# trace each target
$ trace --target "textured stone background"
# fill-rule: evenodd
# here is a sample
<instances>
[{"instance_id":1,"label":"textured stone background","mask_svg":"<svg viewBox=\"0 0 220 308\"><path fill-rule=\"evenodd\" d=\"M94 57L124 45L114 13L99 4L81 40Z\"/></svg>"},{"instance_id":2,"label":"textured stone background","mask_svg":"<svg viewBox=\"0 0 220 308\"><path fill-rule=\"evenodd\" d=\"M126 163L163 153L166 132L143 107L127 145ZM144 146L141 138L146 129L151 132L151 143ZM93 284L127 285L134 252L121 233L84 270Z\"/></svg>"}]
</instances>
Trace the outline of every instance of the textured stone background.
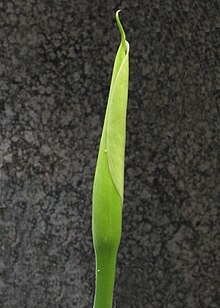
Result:
<instances>
[{"instance_id":1,"label":"textured stone background","mask_svg":"<svg viewBox=\"0 0 220 308\"><path fill-rule=\"evenodd\" d=\"M125 183L125 201L123 215L123 235L118 258L115 299L118 308L165 308L219 308L220 304L220 142L220 6L219 0L163 0L127 1L122 4L118 1L56 0L0 0L0 163L1 167L0 188L0 308L70 307L83 308L92 307L95 263L91 234L91 196L94 171L114 58L120 39L113 13L121 5L129 8L120 15L131 47L130 58L130 86L127 125L127 141Z\"/></svg>"}]
</instances>

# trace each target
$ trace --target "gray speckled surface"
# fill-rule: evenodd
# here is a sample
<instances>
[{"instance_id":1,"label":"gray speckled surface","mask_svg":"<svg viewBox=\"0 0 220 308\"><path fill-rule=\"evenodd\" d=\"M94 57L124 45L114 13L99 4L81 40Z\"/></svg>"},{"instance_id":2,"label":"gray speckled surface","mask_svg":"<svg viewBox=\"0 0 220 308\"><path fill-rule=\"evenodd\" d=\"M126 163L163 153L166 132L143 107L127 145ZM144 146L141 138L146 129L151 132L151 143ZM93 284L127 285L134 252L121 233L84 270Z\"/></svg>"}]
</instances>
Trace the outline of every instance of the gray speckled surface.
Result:
<instances>
[{"instance_id":1,"label":"gray speckled surface","mask_svg":"<svg viewBox=\"0 0 220 308\"><path fill-rule=\"evenodd\" d=\"M2 0L0 4L0 163L1 170L0 185L0 308L70 307L85 308L92 307L95 263L91 234L91 191L100 135L104 116L113 62L119 41L119 36L112 11L118 8L118 1L42 1ZM218 1L153 1L122 2L130 9L121 14L131 48L130 59L130 82L125 180L125 201L123 215L123 236L118 257L115 299L118 308L140 307L153 308L218 308L220 304L220 231L219 227L220 211L220 47L220 9Z\"/></svg>"}]
</instances>

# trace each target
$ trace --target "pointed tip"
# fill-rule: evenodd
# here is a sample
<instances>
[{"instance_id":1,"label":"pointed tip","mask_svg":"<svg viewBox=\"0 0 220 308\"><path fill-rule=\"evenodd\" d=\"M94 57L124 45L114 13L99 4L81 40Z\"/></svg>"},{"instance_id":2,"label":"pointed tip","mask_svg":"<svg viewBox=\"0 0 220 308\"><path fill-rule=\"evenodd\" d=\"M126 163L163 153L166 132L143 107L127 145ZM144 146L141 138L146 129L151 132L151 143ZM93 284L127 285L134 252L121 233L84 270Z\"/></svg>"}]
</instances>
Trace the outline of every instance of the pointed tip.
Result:
<instances>
[{"instance_id":1,"label":"pointed tip","mask_svg":"<svg viewBox=\"0 0 220 308\"><path fill-rule=\"evenodd\" d=\"M116 20L119 30L121 34L121 38L124 43L126 39L126 38L124 30L120 21L119 14L122 10L120 9L116 11Z\"/></svg>"},{"instance_id":2,"label":"pointed tip","mask_svg":"<svg viewBox=\"0 0 220 308\"><path fill-rule=\"evenodd\" d=\"M119 14L122 10L123 9L118 9L116 12L117 17Z\"/></svg>"}]
</instances>

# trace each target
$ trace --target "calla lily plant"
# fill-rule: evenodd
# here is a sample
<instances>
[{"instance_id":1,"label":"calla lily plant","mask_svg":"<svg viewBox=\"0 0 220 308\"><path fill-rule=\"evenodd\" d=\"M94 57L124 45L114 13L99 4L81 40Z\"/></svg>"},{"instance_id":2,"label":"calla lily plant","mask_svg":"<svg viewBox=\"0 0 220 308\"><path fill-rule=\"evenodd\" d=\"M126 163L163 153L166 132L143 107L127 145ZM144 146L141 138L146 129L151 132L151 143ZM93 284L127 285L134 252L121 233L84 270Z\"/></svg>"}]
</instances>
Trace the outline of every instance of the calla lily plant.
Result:
<instances>
[{"instance_id":1,"label":"calla lily plant","mask_svg":"<svg viewBox=\"0 0 220 308\"><path fill-rule=\"evenodd\" d=\"M116 12L116 20L121 36L121 41L115 59L106 111L97 162L93 187L92 226L93 243L96 257L96 286L94 302L94 308L112 308L116 263L118 249L121 237L122 225L122 215L124 184L124 164L125 150L126 128L126 117L128 93L129 69L129 44L126 40L125 34L119 18L120 10Z\"/></svg>"}]
</instances>

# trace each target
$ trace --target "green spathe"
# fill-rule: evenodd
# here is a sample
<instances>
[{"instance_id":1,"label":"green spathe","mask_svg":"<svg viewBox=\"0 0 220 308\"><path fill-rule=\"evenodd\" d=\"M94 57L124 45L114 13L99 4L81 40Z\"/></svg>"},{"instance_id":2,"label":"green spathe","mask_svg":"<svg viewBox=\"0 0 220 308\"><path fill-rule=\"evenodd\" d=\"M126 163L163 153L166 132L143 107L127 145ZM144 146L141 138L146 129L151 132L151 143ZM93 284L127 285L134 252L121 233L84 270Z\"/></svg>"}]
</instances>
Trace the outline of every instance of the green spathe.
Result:
<instances>
[{"instance_id":1,"label":"green spathe","mask_svg":"<svg viewBox=\"0 0 220 308\"><path fill-rule=\"evenodd\" d=\"M98 156L93 188L93 200L92 223L93 242L96 256L96 288L94 304L94 308L111 308L114 285L115 270L118 247L121 239L122 217L123 194L124 186L124 163L125 149L126 127L126 116L128 92L129 66L128 60L129 52L129 44L126 40L125 34L119 18L119 10L116 13L116 19L121 35L121 42L116 55L113 71L108 101Z\"/></svg>"}]
</instances>

